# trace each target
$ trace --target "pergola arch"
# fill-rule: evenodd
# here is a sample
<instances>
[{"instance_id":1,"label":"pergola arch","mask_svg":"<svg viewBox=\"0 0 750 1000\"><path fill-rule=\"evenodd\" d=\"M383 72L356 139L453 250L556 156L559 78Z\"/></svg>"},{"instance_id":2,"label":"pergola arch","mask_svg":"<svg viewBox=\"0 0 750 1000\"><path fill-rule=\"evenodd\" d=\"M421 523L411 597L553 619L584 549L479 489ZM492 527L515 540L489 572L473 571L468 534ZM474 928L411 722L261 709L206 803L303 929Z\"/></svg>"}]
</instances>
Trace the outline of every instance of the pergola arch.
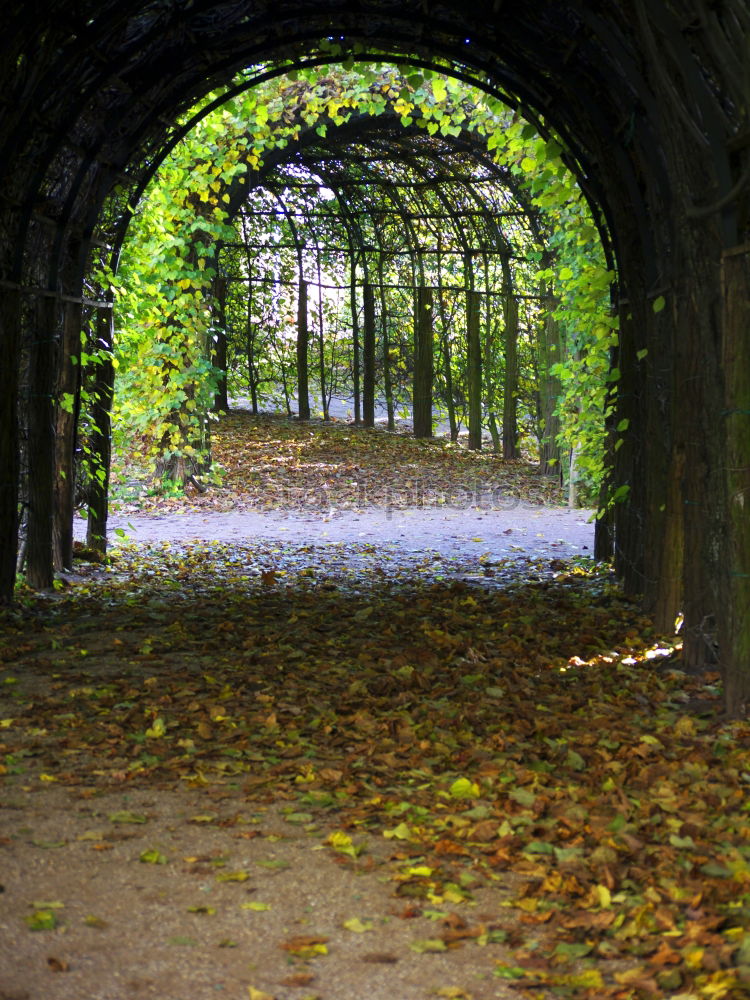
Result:
<instances>
[{"instance_id":1,"label":"pergola arch","mask_svg":"<svg viewBox=\"0 0 750 1000\"><path fill-rule=\"evenodd\" d=\"M285 186L285 171L304 171L309 180L290 178L290 185L307 189L320 185L336 193L335 201L326 203L319 215L338 221L349 234L350 247L356 250L365 272L365 285L369 284L368 255L407 252L421 265L421 243L412 228L412 220L435 219L438 232L454 230L456 243L462 245L461 255L503 256L504 290L497 295L506 295L510 272L506 259L511 253L509 239L502 234L502 210L477 190L481 185L494 193L506 189L514 207L509 215L530 220L527 228L538 236L534 208L509 171L491 160L480 138L468 131L458 135L428 136L424 129L403 125L399 116L389 111L376 116L354 113L344 125L329 126L325 137L319 136L314 125L309 125L296 141L287 144L282 152L275 152L255 171L250 185L235 179L229 187L228 211L231 216L248 203L254 191L269 189L277 199ZM382 217L395 213L400 219L400 232L408 238L406 252L383 246L383 234L378 227L379 249L365 243L361 221L375 215ZM452 209L443 187L463 191L461 209ZM355 360L355 415L359 418L358 366ZM414 200L414 205L404 204L399 193L402 187ZM475 232L468 240L461 223ZM387 200L395 199L394 208L387 208ZM371 371L368 387L373 390Z\"/></svg>"}]
</instances>

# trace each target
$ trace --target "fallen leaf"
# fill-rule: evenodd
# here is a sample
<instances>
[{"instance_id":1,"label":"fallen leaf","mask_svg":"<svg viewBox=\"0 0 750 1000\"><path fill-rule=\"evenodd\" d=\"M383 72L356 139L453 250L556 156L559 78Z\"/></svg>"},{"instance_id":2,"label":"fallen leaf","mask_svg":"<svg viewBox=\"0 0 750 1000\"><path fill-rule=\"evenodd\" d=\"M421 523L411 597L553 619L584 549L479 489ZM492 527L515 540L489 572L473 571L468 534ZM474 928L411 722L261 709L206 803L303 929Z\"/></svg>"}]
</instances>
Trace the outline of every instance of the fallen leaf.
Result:
<instances>
[{"instance_id":1,"label":"fallen leaf","mask_svg":"<svg viewBox=\"0 0 750 1000\"><path fill-rule=\"evenodd\" d=\"M55 957L47 957L47 963L52 972L68 972L70 969L69 963L65 960L59 959Z\"/></svg>"},{"instance_id":2,"label":"fallen leaf","mask_svg":"<svg viewBox=\"0 0 750 1000\"><path fill-rule=\"evenodd\" d=\"M145 815L128 810L122 810L109 814L109 821L116 824L143 824L148 821Z\"/></svg>"},{"instance_id":3,"label":"fallen leaf","mask_svg":"<svg viewBox=\"0 0 750 1000\"><path fill-rule=\"evenodd\" d=\"M361 921L357 916L344 921L342 925L347 930L360 934L373 930L373 921L371 920Z\"/></svg>"}]
</instances>

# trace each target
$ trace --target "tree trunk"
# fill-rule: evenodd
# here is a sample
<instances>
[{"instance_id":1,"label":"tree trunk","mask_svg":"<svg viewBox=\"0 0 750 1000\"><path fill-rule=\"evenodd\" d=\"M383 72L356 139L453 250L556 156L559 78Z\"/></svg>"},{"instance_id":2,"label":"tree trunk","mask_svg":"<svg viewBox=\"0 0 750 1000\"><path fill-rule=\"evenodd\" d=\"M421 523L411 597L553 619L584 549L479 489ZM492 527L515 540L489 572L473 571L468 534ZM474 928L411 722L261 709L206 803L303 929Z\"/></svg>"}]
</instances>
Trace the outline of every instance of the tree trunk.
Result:
<instances>
[{"instance_id":1,"label":"tree trunk","mask_svg":"<svg viewBox=\"0 0 750 1000\"><path fill-rule=\"evenodd\" d=\"M21 310L19 293L14 289L0 288L0 467L3 471L0 477L0 605L12 602L15 583L18 539L19 456L18 452L19 436L17 408Z\"/></svg>"},{"instance_id":2,"label":"tree trunk","mask_svg":"<svg viewBox=\"0 0 750 1000\"><path fill-rule=\"evenodd\" d=\"M517 418L518 365L517 356L518 328L518 304L510 286L506 291L504 304L505 326L504 336L505 340L505 379L503 403L503 459L514 459L519 457Z\"/></svg>"},{"instance_id":3,"label":"tree trunk","mask_svg":"<svg viewBox=\"0 0 750 1000\"><path fill-rule=\"evenodd\" d=\"M501 448L501 439L497 422L497 411L496 407L497 399L495 380L497 353L497 346L498 322L493 317L489 296L485 302L485 335L483 351L483 380L485 397L487 408L487 424L493 444L493 453L500 454ZM487 260L485 258L485 287L490 288Z\"/></svg>"},{"instance_id":4,"label":"tree trunk","mask_svg":"<svg viewBox=\"0 0 750 1000\"><path fill-rule=\"evenodd\" d=\"M727 535L727 559L724 567L723 594L719 616L719 649L724 679L725 707L730 718L745 715L750 697L750 243L724 253L722 265L723 319L723 365L725 380L726 487L728 502Z\"/></svg>"},{"instance_id":5,"label":"tree trunk","mask_svg":"<svg viewBox=\"0 0 750 1000\"><path fill-rule=\"evenodd\" d=\"M445 327L442 339L443 369L446 387L446 396L445 400L448 416L450 439L454 443L458 441L459 433L454 395L451 346L447 331Z\"/></svg>"},{"instance_id":6,"label":"tree trunk","mask_svg":"<svg viewBox=\"0 0 750 1000\"><path fill-rule=\"evenodd\" d=\"M213 412L225 412L229 410L229 405L227 389L227 335L226 331L227 319L226 310L227 288L226 278L217 276L214 280L213 292L215 301L215 315L216 323L214 331L213 366L219 370L220 374L214 398Z\"/></svg>"},{"instance_id":7,"label":"tree trunk","mask_svg":"<svg viewBox=\"0 0 750 1000\"><path fill-rule=\"evenodd\" d=\"M480 325L481 313L481 298L478 292L467 289L466 296L467 343L467 371L469 415L469 435L468 446L470 450L482 450L482 375Z\"/></svg>"},{"instance_id":8,"label":"tree trunk","mask_svg":"<svg viewBox=\"0 0 750 1000\"><path fill-rule=\"evenodd\" d=\"M373 285L368 282L363 288L364 322L363 357L363 422L365 427L373 427L375 422L375 370L376 324L374 293Z\"/></svg>"},{"instance_id":9,"label":"tree trunk","mask_svg":"<svg viewBox=\"0 0 750 1000\"><path fill-rule=\"evenodd\" d=\"M44 589L51 587L54 581L53 560L53 530L55 447L55 429L54 394L56 379L58 300L51 296L40 296L35 302L35 327L32 333L29 368L28 451L28 490L29 500L27 546L27 582L33 589Z\"/></svg>"},{"instance_id":10,"label":"tree trunk","mask_svg":"<svg viewBox=\"0 0 750 1000\"><path fill-rule=\"evenodd\" d=\"M112 352L113 342L113 309L99 309L96 318L96 350L102 354L94 364L93 383L92 428L90 438L92 472L88 500L87 546L105 554L107 546L108 495L111 455L111 410L114 391L114 369Z\"/></svg>"},{"instance_id":11,"label":"tree trunk","mask_svg":"<svg viewBox=\"0 0 750 1000\"><path fill-rule=\"evenodd\" d=\"M452 357L450 337L451 324L448 317L442 283L442 269L440 263L440 256L438 256L437 276L438 280L438 308L440 316L440 342L443 365L443 374L445 381L445 404L447 409L449 426L450 439L453 443L458 441L459 431L456 415L452 366Z\"/></svg>"},{"instance_id":12,"label":"tree trunk","mask_svg":"<svg viewBox=\"0 0 750 1000\"><path fill-rule=\"evenodd\" d=\"M73 525L75 494L75 452L77 419L79 407L79 383L82 305L78 303L67 303L65 309L57 391L55 454L55 497L53 527L53 565L58 570L71 567L73 558Z\"/></svg>"},{"instance_id":13,"label":"tree trunk","mask_svg":"<svg viewBox=\"0 0 750 1000\"><path fill-rule=\"evenodd\" d=\"M562 362L562 338L559 324L552 313L556 303L550 296L544 299L546 312L541 321L538 343L539 394L538 418L540 430L540 471L543 475L556 478L562 483L561 452L558 437L560 430L560 419L556 412L557 401L561 393L560 379L549 370L553 365Z\"/></svg>"},{"instance_id":14,"label":"tree trunk","mask_svg":"<svg viewBox=\"0 0 750 1000\"><path fill-rule=\"evenodd\" d=\"M298 299L297 341L296 346L298 410L298 419L306 421L310 419L309 386L308 381L308 348L309 334L308 325L307 292L308 286L306 281L300 277Z\"/></svg>"},{"instance_id":15,"label":"tree trunk","mask_svg":"<svg viewBox=\"0 0 750 1000\"><path fill-rule=\"evenodd\" d=\"M360 371L359 310L358 311L356 276L356 266L353 253L350 258L350 299L352 330L352 351L353 355L352 368L354 403L354 425L359 425L361 420Z\"/></svg>"},{"instance_id":16,"label":"tree trunk","mask_svg":"<svg viewBox=\"0 0 750 1000\"><path fill-rule=\"evenodd\" d=\"M324 322L322 279L320 253L317 254L318 307L318 346L319 368L319 380L324 422L330 419L329 411L329 395L327 383L325 357Z\"/></svg>"},{"instance_id":17,"label":"tree trunk","mask_svg":"<svg viewBox=\"0 0 750 1000\"><path fill-rule=\"evenodd\" d=\"M389 431L395 431L395 410L393 396L390 355L390 346L388 332L388 320L387 303L383 279L382 260L381 256L379 271L381 318L381 329L383 356L383 381L388 421L387 426Z\"/></svg>"},{"instance_id":18,"label":"tree trunk","mask_svg":"<svg viewBox=\"0 0 750 1000\"><path fill-rule=\"evenodd\" d=\"M578 452L577 447L574 443L570 451L568 477L568 509L576 509L578 506Z\"/></svg>"},{"instance_id":19,"label":"tree trunk","mask_svg":"<svg viewBox=\"0 0 750 1000\"><path fill-rule=\"evenodd\" d=\"M615 461L613 479L618 488L626 488L628 493L613 503L615 550L615 572L622 581L625 592L630 595L642 595L644 582L644 543L647 508L645 493L643 465L648 443L648 431L645 418L646 406L642 396L646 386L637 377L637 350L643 346L648 320L646 312L645 289L629 287L619 307L619 343L616 360L621 376L617 386L617 419L628 421L628 433L621 438L622 444L613 455Z\"/></svg>"},{"instance_id":20,"label":"tree trunk","mask_svg":"<svg viewBox=\"0 0 750 1000\"><path fill-rule=\"evenodd\" d=\"M258 395L259 381L254 352L253 315L253 291L252 280L249 278L246 311L245 338L245 348L248 382L251 395L252 414L257 415L259 411L259 404Z\"/></svg>"},{"instance_id":21,"label":"tree trunk","mask_svg":"<svg viewBox=\"0 0 750 1000\"><path fill-rule=\"evenodd\" d=\"M414 436L418 438L432 438L432 426L433 358L433 291L431 287L419 286L416 290L415 347L413 386L413 418Z\"/></svg>"},{"instance_id":22,"label":"tree trunk","mask_svg":"<svg viewBox=\"0 0 750 1000\"><path fill-rule=\"evenodd\" d=\"M695 673L717 668L717 618L724 595L720 583L725 572L726 530L726 472L724 467L722 410L725 406L720 367L721 310L719 253L715 262L706 258L698 232L684 244L687 260L676 291L676 339L679 343L675 392L679 405L674 439L684 442L685 454L682 499L684 534L683 609L683 662L686 669Z\"/></svg>"},{"instance_id":23,"label":"tree trunk","mask_svg":"<svg viewBox=\"0 0 750 1000\"><path fill-rule=\"evenodd\" d=\"M664 536L661 552L661 565L659 575L659 584L655 599L654 614L654 623L657 631L669 635L674 633L677 616L681 609L684 546L683 525L682 483L685 469L685 457L683 448L679 447L673 451L669 472L663 524Z\"/></svg>"}]
</instances>

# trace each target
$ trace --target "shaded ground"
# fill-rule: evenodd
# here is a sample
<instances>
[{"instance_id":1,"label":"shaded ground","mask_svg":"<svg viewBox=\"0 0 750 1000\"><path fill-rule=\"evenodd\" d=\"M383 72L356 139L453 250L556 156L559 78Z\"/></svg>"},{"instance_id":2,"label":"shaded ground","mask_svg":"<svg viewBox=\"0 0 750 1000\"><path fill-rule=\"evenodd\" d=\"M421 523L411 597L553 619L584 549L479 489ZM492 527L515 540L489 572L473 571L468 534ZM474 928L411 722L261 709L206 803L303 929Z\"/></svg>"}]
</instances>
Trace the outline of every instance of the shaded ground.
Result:
<instances>
[{"instance_id":1,"label":"shaded ground","mask_svg":"<svg viewBox=\"0 0 750 1000\"><path fill-rule=\"evenodd\" d=\"M423 510L403 513L407 538L323 539L274 537L120 545L109 567L79 564L70 584L48 595L22 594L18 608L3 613L0 647L0 849L4 858L0 907L0 999L5 1000L206 1000L210 997L345 1000L541 998L740 998L750 981L749 726L720 722L717 678L686 678L671 640L661 642L603 569L561 559L556 550L503 552L492 542L465 541L460 512L447 511L455 545L445 552L413 543ZM162 527L215 515L203 496L176 498Z\"/></svg>"}]
</instances>

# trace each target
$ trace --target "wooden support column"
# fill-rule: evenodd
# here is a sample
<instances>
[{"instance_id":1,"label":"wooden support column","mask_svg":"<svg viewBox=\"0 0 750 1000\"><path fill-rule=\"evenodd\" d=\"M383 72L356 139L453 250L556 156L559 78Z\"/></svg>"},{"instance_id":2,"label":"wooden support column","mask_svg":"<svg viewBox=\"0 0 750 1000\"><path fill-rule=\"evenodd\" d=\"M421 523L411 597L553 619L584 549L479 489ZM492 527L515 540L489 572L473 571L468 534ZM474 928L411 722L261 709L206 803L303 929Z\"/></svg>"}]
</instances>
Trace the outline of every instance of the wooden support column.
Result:
<instances>
[{"instance_id":1,"label":"wooden support column","mask_svg":"<svg viewBox=\"0 0 750 1000\"><path fill-rule=\"evenodd\" d=\"M419 286L416 291L415 344L413 387L413 418L414 436L418 438L432 438L433 350L433 291L431 287Z\"/></svg>"},{"instance_id":2,"label":"wooden support column","mask_svg":"<svg viewBox=\"0 0 750 1000\"><path fill-rule=\"evenodd\" d=\"M76 429L79 406L79 386L82 304L78 302L67 302L64 311L63 329L58 369L57 394L55 416L55 496L53 522L53 561L55 569L72 568L73 550L73 526L75 491L75 469L74 460L76 441Z\"/></svg>"},{"instance_id":3,"label":"wooden support column","mask_svg":"<svg viewBox=\"0 0 750 1000\"><path fill-rule=\"evenodd\" d=\"M726 710L731 717L745 715L750 701L750 243L724 253L722 263L723 327L723 367L725 387L725 470L727 505L724 594L719 615L719 653L724 676Z\"/></svg>"},{"instance_id":4,"label":"wooden support column","mask_svg":"<svg viewBox=\"0 0 750 1000\"><path fill-rule=\"evenodd\" d=\"M310 420L310 414L308 372L308 345L309 339L308 316L308 283L300 277L298 289L298 310L296 356L297 366L298 414L298 420Z\"/></svg>"},{"instance_id":5,"label":"wooden support column","mask_svg":"<svg viewBox=\"0 0 750 1000\"><path fill-rule=\"evenodd\" d=\"M229 411L229 404L227 386L227 317L226 313L227 295L227 279L223 276L216 276L213 283L213 295L214 299L213 310L215 318L215 338L213 344L213 352L212 362L215 368L220 372L213 403L213 411L221 413Z\"/></svg>"},{"instance_id":6,"label":"wooden support column","mask_svg":"<svg viewBox=\"0 0 750 1000\"><path fill-rule=\"evenodd\" d=\"M470 450L482 450L482 379L480 325L481 311L481 296L476 290L467 290L466 296L468 375L469 431L468 446Z\"/></svg>"},{"instance_id":7,"label":"wooden support column","mask_svg":"<svg viewBox=\"0 0 750 1000\"><path fill-rule=\"evenodd\" d=\"M19 437L17 416L21 313L20 308L20 296L17 290L0 288L0 604L11 603L15 584L18 536L19 456Z\"/></svg>"},{"instance_id":8,"label":"wooden support column","mask_svg":"<svg viewBox=\"0 0 750 1000\"><path fill-rule=\"evenodd\" d=\"M353 253L350 253L350 303L352 326L352 364L354 407L354 424L358 426L361 422L360 360L359 312L357 298L356 269L356 261Z\"/></svg>"},{"instance_id":9,"label":"wooden support column","mask_svg":"<svg viewBox=\"0 0 750 1000\"><path fill-rule=\"evenodd\" d=\"M87 532L87 545L91 548L104 553L107 545L108 495L111 455L111 410L114 391L113 338L113 310L109 308L98 310L96 318L96 346L97 359L94 363L93 382L92 429L90 439L92 474L89 486Z\"/></svg>"},{"instance_id":10,"label":"wooden support column","mask_svg":"<svg viewBox=\"0 0 750 1000\"><path fill-rule=\"evenodd\" d=\"M368 282L363 287L364 324L363 335L363 424L367 427L373 427L375 422L375 346L376 342L374 290L372 284Z\"/></svg>"},{"instance_id":11,"label":"wooden support column","mask_svg":"<svg viewBox=\"0 0 750 1000\"><path fill-rule=\"evenodd\" d=\"M513 292L512 287L508 284L504 301L505 335L505 382L503 400L503 459L515 459L521 457L518 444L517 403L518 381L518 350L519 316L518 303Z\"/></svg>"},{"instance_id":12,"label":"wooden support column","mask_svg":"<svg viewBox=\"0 0 750 1000\"><path fill-rule=\"evenodd\" d=\"M59 304L56 296L39 296L35 298L33 305L34 323L29 354L28 455L28 503L26 581L33 589L46 589L52 587L54 579L53 560L53 526L55 466L55 420L54 395L56 383L57 327Z\"/></svg>"}]
</instances>

